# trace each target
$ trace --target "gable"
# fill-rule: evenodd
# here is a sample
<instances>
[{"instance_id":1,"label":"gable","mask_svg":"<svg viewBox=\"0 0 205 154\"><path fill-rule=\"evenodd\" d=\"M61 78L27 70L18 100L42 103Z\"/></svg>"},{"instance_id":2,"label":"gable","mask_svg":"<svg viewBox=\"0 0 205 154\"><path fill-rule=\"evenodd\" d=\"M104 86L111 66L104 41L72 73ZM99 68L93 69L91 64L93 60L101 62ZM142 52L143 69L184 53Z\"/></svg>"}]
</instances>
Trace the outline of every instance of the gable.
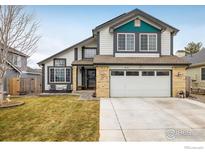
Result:
<instances>
[{"instance_id":1,"label":"gable","mask_svg":"<svg viewBox=\"0 0 205 154\"><path fill-rule=\"evenodd\" d=\"M98 34L96 33L98 32L102 29L106 27L110 27L110 31L112 32L114 31L113 27L114 27L120 23L124 22L122 21L127 21L133 19L131 18L142 17L149 21L158 27L163 30L166 30L167 28L174 34L176 34L179 30L174 27L173 27L162 21L144 12L138 9L135 9L131 11L123 14L106 22L102 24L97 26L93 31L94 34Z\"/></svg>"},{"instance_id":2,"label":"gable","mask_svg":"<svg viewBox=\"0 0 205 154\"><path fill-rule=\"evenodd\" d=\"M88 44L91 45L97 45L96 42L96 38L93 36L90 37L80 42L78 42L78 43L71 46L55 54L37 63L40 65L44 64L50 61L52 61L52 59L60 56L64 54L68 54L66 53L74 50L74 48L78 48L83 46L87 46Z\"/></svg>"},{"instance_id":3,"label":"gable","mask_svg":"<svg viewBox=\"0 0 205 154\"><path fill-rule=\"evenodd\" d=\"M153 26L141 20L140 19L141 23L140 27L136 27L134 22L136 21L133 20L115 29L114 32L149 32L153 33L160 32L160 30Z\"/></svg>"}]
</instances>

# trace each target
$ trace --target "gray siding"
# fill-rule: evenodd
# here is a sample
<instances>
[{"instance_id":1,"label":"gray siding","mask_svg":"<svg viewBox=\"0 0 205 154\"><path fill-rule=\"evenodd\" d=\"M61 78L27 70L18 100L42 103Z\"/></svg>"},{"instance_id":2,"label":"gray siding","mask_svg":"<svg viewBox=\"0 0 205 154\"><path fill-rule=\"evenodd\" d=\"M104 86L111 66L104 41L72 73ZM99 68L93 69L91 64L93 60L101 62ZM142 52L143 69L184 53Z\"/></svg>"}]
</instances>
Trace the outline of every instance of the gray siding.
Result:
<instances>
[{"instance_id":1,"label":"gray siding","mask_svg":"<svg viewBox=\"0 0 205 154\"><path fill-rule=\"evenodd\" d=\"M7 71L5 75L4 82L4 91L9 92L7 91L8 89L9 83L9 79L14 77L18 77L20 75L19 72L18 72L13 69L11 69Z\"/></svg>"},{"instance_id":2,"label":"gray siding","mask_svg":"<svg viewBox=\"0 0 205 154\"><path fill-rule=\"evenodd\" d=\"M27 69L27 58L25 57L21 57L21 68L19 68L23 71L26 71Z\"/></svg>"},{"instance_id":3,"label":"gray siding","mask_svg":"<svg viewBox=\"0 0 205 154\"><path fill-rule=\"evenodd\" d=\"M20 61L21 65L20 67L17 66L20 70L25 71L27 70L27 57L26 57L19 55L18 56L22 57L20 58L21 62ZM8 56L8 60L12 65L13 63L13 56L14 54L17 55L14 53L9 53Z\"/></svg>"}]
</instances>

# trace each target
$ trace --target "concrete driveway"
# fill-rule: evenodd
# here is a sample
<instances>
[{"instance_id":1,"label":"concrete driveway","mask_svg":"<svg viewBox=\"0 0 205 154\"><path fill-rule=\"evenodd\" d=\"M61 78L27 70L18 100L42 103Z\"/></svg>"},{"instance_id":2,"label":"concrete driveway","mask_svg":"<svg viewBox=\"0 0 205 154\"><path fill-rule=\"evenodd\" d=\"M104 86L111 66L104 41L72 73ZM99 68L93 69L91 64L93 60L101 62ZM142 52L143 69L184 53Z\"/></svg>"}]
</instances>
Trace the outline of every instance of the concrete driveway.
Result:
<instances>
[{"instance_id":1,"label":"concrete driveway","mask_svg":"<svg viewBox=\"0 0 205 154\"><path fill-rule=\"evenodd\" d=\"M106 99L100 99L100 141L205 141L205 104L195 101L187 99L169 98L110 98Z\"/></svg>"}]
</instances>

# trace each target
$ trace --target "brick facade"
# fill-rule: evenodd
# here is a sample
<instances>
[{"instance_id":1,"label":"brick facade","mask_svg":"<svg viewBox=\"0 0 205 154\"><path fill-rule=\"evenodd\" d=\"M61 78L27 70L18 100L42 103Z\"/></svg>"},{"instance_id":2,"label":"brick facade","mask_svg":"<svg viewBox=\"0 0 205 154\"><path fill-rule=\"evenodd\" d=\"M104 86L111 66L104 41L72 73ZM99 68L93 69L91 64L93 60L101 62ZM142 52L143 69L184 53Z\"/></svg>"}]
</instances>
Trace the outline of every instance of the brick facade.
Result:
<instances>
[{"instance_id":1,"label":"brick facade","mask_svg":"<svg viewBox=\"0 0 205 154\"><path fill-rule=\"evenodd\" d=\"M172 93L173 97L176 97L178 92L180 91L184 91L185 93L185 86L186 82L185 78L186 72L185 67L173 67L172 74Z\"/></svg>"},{"instance_id":2,"label":"brick facade","mask_svg":"<svg viewBox=\"0 0 205 154\"><path fill-rule=\"evenodd\" d=\"M77 66L73 66L72 69L72 85L73 91L74 93L77 89Z\"/></svg>"},{"instance_id":3,"label":"brick facade","mask_svg":"<svg viewBox=\"0 0 205 154\"><path fill-rule=\"evenodd\" d=\"M109 67L107 66L97 66L96 69L96 97L103 98L108 98L109 96Z\"/></svg>"}]
</instances>

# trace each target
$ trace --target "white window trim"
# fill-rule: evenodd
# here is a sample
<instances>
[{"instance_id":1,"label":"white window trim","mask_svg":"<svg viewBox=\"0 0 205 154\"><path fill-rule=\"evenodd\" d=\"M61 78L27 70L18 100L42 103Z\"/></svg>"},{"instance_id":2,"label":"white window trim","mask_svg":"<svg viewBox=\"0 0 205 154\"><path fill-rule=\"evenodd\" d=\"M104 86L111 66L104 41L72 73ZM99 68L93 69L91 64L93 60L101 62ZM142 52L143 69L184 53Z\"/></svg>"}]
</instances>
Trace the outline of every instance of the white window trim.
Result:
<instances>
[{"instance_id":1,"label":"white window trim","mask_svg":"<svg viewBox=\"0 0 205 154\"><path fill-rule=\"evenodd\" d=\"M71 68L67 67L50 67L49 70L49 74L48 72L49 78L49 83L67 83L71 83ZM55 69L64 69L65 74L64 75L65 81L63 82L55 81ZM66 80L66 69L70 69L70 81L68 82ZM54 69L54 81L51 81L51 78L49 77L51 77L50 73L50 69Z\"/></svg>"},{"instance_id":2,"label":"white window trim","mask_svg":"<svg viewBox=\"0 0 205 154\"><path fill-rule=\"evenodd\" d=\"M139 51L146 52L156 52L158 47L157 44L158 44L158 40L157 36L158 37L156 33L140 33L139 38ZM149 35L155 35L156 36L156 50L149 50ZM147 35L148 37L148 39L147 42L148 40L147 45L147 50L142 50L141 47L141 35Z\"/></svg>"},{"instance_id":3,"label":"white window trim","mask_svg":"<svg viewBox=\"0 0 205 154\"><path fill-rule=\"evenodd\" d=\"M66 59L62 58L58 58L54 59L54 66L57 67L65 67L66 65ZM61 61L62 59L65 63L65 64L61 66L62 65L56 65L56 61Z\"/></svg>"},{"instance_id":4,"label":"white window trim","mask_svg":"<svg viewBox=\"0 0 205 154\"><path fill-rule=\"evenodd\" d=\"M124 52L129 51L133 51L134 53L135 49L135 33L117 33L117 51L126 51ZM130 34L134 36L134 49L132 50L128 50L126 49L127 47L127 34ZM125 35L125 50L120 50L118 44L118 38L119 34L124 34Z\"/></svg>"},{"instance_id":5,"label":"white window trim","mask_svg":"<svg viewBox=\"0 0 205 154\"><path fill-rule=\"evenodd\" d=\"M97 54L97 48L93 47L91 48L85 48L84 51L84 58L87 59L85 58L90 59L91 59L95 57ZM89 49L94 50L95 50L95 55L91 57L86 57L86 49L87 50L91 50ZM88 52L90 51L87 51Z\"/></svg>"}]
</instances>

